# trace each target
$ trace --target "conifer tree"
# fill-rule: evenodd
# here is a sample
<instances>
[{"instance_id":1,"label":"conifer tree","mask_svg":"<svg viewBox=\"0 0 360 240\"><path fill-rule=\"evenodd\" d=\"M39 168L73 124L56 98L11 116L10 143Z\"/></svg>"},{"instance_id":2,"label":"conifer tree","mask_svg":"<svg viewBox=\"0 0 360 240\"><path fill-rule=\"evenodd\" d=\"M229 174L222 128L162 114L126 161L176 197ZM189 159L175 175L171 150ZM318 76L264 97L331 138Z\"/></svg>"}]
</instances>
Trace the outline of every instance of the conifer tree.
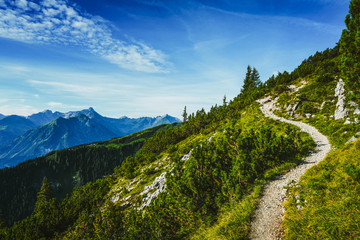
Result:
<instances>
[{"instance_id":1,"label":"conifer tree","mask_svg":"<svg viewBox=\"0 0 360 240\"><path fill-rule=\"evenodd\" d=\"M251 74L251 88L254 89L258 88L261 82L260 80L260 76L259 73L255 67L254 67Z\"/></svg>"},{"instance_id":2,"label":"conifer tree","mask_svg":"<svg viewBox=\"0 0 360 240\"><path fill-rule=\"evenodd\" d=\"M224 95L223 102L223 106L227 106L226 95Z\"/></svg>"},{"instance_id":3,"label":"conifer tree","mask_svg":"<svg viewBox=\"0 0 360 240\"><path fill-rule=\"evenodd\" d=\"M250 89L251 87L251 80L252 70L250 66L248 64L246 76L244 80L243 86L241 92L243 93Z\"/></svg>"},{"instance_id":4,"label":"conifer tree","mask_svg":"<svg viewBox=\"0 0 360 240\"><path fill-rule=\"evenodd\" d=\"M38 191L37 200L35 206L34 213L39 213L43 212L43 210L48 208L49 206L50 201L52 198L52 191L51 186L46 177L44 177L42 186L39 192Z\"/></svg>"},{"instance_id":5,"label":"conifer tree","mask_svg":"<svg viewBox=\"0 0 360 240\"><path fill-rule=\"evenodd\" d=\"M188 115L186 110L186 106L185 105L184 110L182 115L183 117L183 122L186 122L187 120Z\"/></svg>"},{"instance_id":6,"label":"conifer tree","mask_svg":"<svg viewBox=\"0 0 360 240\"><path fill-rule=\"evenodd\" d=\"M259 86L261 82L260 81L260 77L258 72L256 68L254 66L253 70L249 65L247 68L246 78L245 76L243 87L241 91L243 93L251 93L255 91Z\"/></svg>"},{"instance_id":7,"label":"conifer tree","mask_svg":"<svg viewBox=\"0 0 360 240\"><path fill-rule=\"evenodd\" d=\"M345 22L347 29L344 29L340 40L340 46L341 62L340 69L345 82L348 87L353 90L360 90L360 0L351 0L349 8L349 13L346 17Z\"/></svg>"}]
</instances>

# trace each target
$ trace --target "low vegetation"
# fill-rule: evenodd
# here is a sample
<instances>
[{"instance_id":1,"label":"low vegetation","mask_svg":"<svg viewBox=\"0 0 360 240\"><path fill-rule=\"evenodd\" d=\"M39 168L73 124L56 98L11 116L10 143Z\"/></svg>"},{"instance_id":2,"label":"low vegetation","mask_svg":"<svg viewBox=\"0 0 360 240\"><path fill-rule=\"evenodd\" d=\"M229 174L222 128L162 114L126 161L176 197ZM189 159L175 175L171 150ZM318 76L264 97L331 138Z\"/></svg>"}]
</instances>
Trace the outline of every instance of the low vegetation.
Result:
<instances>
[{"instance_id":1,"label":"low vegetation","mask_svg":"<svg viewBox=\"0 0 360 240\"><path fill-rule=\"evenodd\" d=\"M289 198L285 205L287 209L284 222L285 232L285 239L360 239L360 220L359 216L360 210L360 198L359 194L360 188L360 139L355 142L350 143L339 149L333 152L322 162L308 171L303 177L300 183L290 188L288 192Z\"/></svg>"}]
</instances>

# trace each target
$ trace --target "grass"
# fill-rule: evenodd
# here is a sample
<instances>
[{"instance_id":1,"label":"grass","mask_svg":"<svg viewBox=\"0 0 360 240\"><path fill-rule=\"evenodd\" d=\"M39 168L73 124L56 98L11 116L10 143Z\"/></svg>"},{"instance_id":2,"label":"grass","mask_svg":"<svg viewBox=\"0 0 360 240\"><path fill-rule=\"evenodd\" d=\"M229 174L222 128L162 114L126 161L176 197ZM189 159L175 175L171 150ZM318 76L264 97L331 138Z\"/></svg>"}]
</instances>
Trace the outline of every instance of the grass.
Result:
<instances>
[{"instance_id":1,"label":"grass","mask_svg":"<svg viewBox=\"0 0 360 240\"><path fill-rule=\"evenodd\" d=\"M269 170L265 173L263 178L257 181L254 185L251 192L241 200L229 206L226 206L222 209L217 222L213 225L209 227L203 226L189 239L198 240L206 239L219 240L235 240L248 239L250 231L252 216L256 208L258 200L262 191L264 184L272 180L277 176L285 173L297 165L293 163L286 163L274 168Z\"/></svg>"},{"instance_id":2,"label":"grass","mask_svg":"<svg viewBox=\"0 0 360 240\"><path fill-rule=\"evenodd\" d=\"M300 184L292 187L288 189L289 199L285 204L286 210L284 223L285 233L285 239L360 239L360 194L360 140L346 145L330 154L323 162L308 170L301 180Z\"/></svg>"}]
</instances>

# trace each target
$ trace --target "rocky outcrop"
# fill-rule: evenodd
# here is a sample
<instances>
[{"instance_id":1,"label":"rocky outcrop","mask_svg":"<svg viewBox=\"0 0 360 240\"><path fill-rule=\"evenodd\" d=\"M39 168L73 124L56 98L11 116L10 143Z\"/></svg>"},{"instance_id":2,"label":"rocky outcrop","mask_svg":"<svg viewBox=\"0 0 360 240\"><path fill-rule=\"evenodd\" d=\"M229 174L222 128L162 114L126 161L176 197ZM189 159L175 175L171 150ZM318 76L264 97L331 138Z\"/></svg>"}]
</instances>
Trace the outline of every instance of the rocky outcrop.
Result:
<instances>
[{"instance_id":1,"label":"rocky outcrop","mask_svg":"<svg viewBox=\"0 0 360 240\"><path fill-rule=\"evenodd\" d=\"M165 192L166 186L166 180L165 176L167 172L163 172L161 175L156 178L155 179L151 185L145 186L144 191L139 195L146 195L146 197L142 199L144 203L138 208L141 209L141 210L148 206L149 206L152 201L152 200L156 199L159 194L163 192Z\"/></svg>"},{"instance_id":2,"label":"rocky outcrop","mask_svg":"<svg viewBox=\"0 0 360 240\"><path fill-rule=\"evenodd\" d=\"M345 91L344 86L345 84L342 79L340 79L336 87L335 92L335 97L339 98L338 99L336 106L335 115L334 113L335 120L343 119L347 114L348 110L345 105L345 97L344 93Z\"/></svg>"},{"instance_id":3,"label":"rocky outcrop","mask_svg":"<svg viewBox=\"0 0 360 240\"><path fill-rule=\"evenodd\" d=\"M184 155L183 156L181 159L181 161L186 161L190 159L193 149L191 149L189 153Z\"/></svg>"}]
</instances>

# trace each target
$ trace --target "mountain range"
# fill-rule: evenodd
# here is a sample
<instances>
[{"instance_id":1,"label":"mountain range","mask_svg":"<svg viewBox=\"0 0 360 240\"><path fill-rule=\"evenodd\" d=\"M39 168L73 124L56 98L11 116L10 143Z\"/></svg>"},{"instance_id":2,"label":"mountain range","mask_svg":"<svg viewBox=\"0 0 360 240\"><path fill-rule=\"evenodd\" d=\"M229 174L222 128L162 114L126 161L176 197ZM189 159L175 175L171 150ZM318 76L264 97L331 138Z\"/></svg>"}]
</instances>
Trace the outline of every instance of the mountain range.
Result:
<instances>
[{"instance_id":1,"label":"mountain range","mask_svg":"<svg viewBox=\"0 0 360 240\"><path fill-rule=\"evenodd\" d=\"M13 115L7 116L0 120L0 167L13 166L20 162L46 154L52 151L92 142L108 140L112 138L124 136L148 128L156 126L180 121L179 119L166 115L153 118L149 117L133 118L124 117L118 118L113 118L103 117L92 108L79 111L67 112L68 113L54 112L48 110L25 117Z\"/></svg>"}]
</instances>

